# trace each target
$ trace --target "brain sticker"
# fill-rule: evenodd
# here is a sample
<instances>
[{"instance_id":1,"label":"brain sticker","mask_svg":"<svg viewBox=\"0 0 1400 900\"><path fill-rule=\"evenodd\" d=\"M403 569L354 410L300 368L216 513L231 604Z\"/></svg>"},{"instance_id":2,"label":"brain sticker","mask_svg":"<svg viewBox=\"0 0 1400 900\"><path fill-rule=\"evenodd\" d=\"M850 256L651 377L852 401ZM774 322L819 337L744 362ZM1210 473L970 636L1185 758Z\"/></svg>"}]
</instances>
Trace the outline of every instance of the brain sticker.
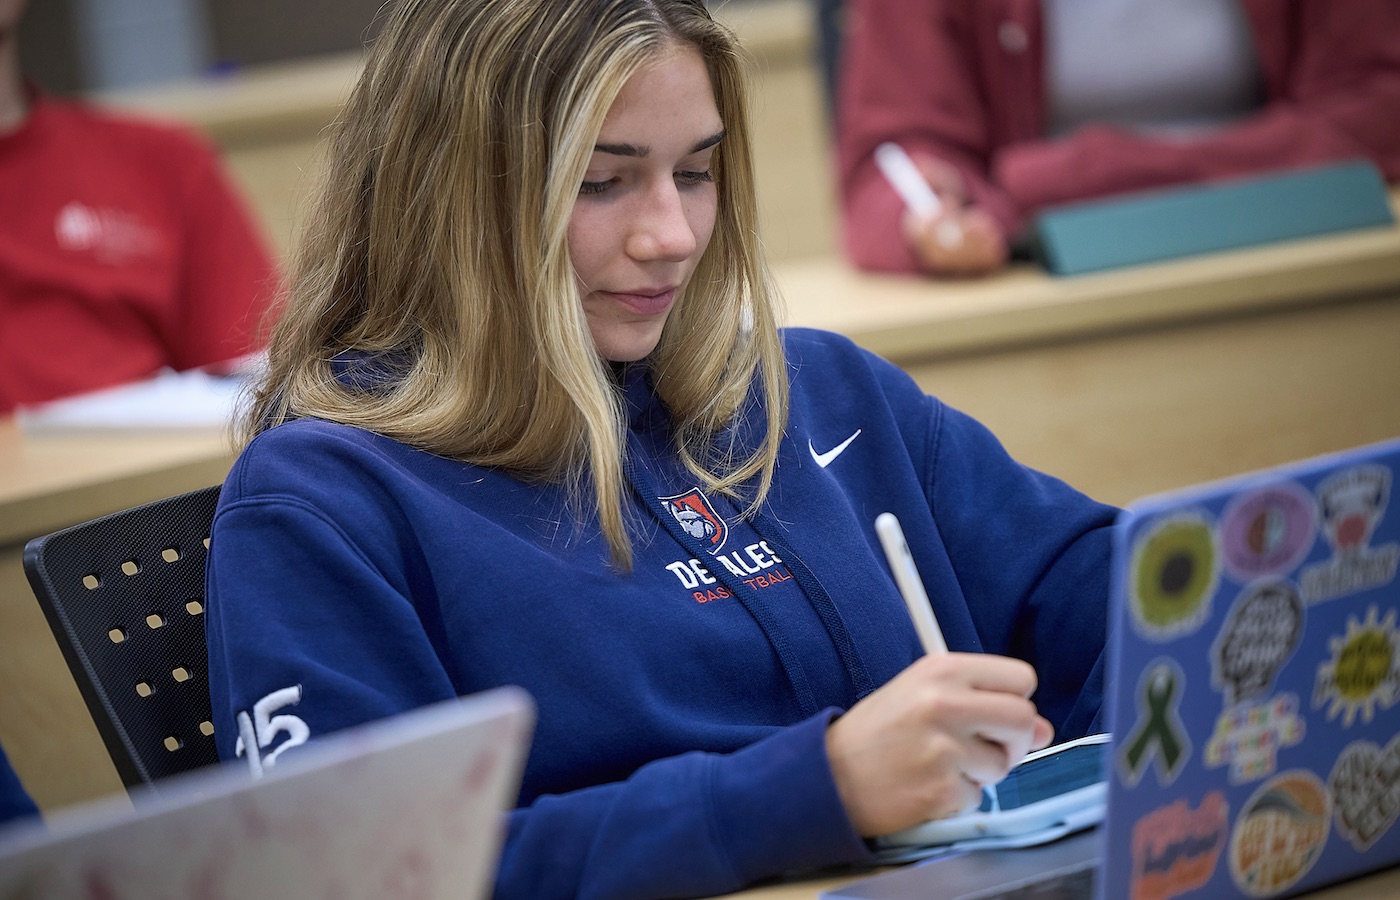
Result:
<instances>
[{"instance_id":1,"label":"brain sticker","mask_svg":"<svg viewBox=\"0 0 1400 900\"><path fill-rule=\"evenodd\" d=\"M1286 581L1258 583L1247 589L1234 604L1225 624L1212 646L1212 683L1222 691L1227 706L1266 694L1273 683L1276 674L1296 649L1302 632L1304 605L1296 590Z\"/></svg>"},{"instance_id":2,"label":"brain sticker","mask_svg":"<svg viewBox=\"0 0 1400 900\"><path fill-rule=\"evenodd\" d=\"M1392 826L1400 812L1400 736L1391 739L1384 749L1371 741L1358 741L1347 746L1339 756L1329 777L1337 829L1359 851L1366 851Z\"/></svg>"},{"instance_id":3,"label":"brain sticker","mask_svg":"<svg viewBox=\"0 0 1400 900\"><path fill-rule=\"evenodd\" d=\"M1317 505L1311 494L1298 485L1289 483L1266 488L1235 498L1222 514L1221 534L1222 552L1225 568L1238 581L1249 581L1264 576L1287 572L1301 562L1313 545L1317 532Z\"/></svg>"},{"instance_id":4,"label":"brain sticker","mask_svg":"<svg viewBox=\"0 0 1400 900\"><path fill-rule=\"evenodd\" d=\"M1209 615L1211 601L1219 580L1219 559L1211 526L1201 515L1186 513L1162 519L1138 537L1132 556L1129 605L1139 632L1149 639L1164 641L1195 632Z\"/></svg>"},{"instance_id":5,"label":"brain sticker","mask_svg":"<svg viewBox=\"0 0 1400 900\"><path fill-rule=\"evenodd\" d=\"M1241 808L1230 840L1230 871L1235 884L1250 896L1270 896L1293 886L1308 872L1319 856L1329 832L1330 802L1326 789L1319 779L1308 770L1289 770L1263 783Z\"/></svg>"},{"instance_id":6,"label":"brain sticker","mask_svg":"<svg viewBox=\"0 0 1400 900\"><path fill-rule=\"evenodd\" d=\"M1400 635L1396 628L1397 611L1391 608L1380 618L1377 605L1368 607L1364 620L1348 616L1346 634L1329 639L1330 659L1319 667L1313 695L1313 708L1328 705L1327 717L1330 721L1341 715L1344 727L1350 727L1358 717L1368 723L1373 719L1376 707L1389 708L1400 699Z\"/></svg>"}]
</instances>

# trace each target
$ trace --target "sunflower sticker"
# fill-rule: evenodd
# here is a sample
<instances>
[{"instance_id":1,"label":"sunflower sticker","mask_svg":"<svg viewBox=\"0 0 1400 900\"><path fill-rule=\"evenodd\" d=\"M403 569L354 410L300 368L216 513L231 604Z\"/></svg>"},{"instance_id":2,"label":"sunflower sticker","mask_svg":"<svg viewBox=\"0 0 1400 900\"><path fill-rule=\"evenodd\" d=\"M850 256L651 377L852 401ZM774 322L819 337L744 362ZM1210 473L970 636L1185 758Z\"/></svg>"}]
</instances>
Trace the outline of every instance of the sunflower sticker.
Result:
<instances>
[{"instance_id":1,"label":"sunflower sticker","mask_svg":"<svg viewBox=\"0 0 1400 900\"><path fill-rule=\"evenodd\" d=\"M1148 639L1163 642L1195 632L1210 615L1211 601L1219 583L1220 561L1213 529L1203 514L1187 512L1167 517L1155 523L1138 538L1132 553L1129 604L1137 630Z\"/></svg>"}]
</instances>

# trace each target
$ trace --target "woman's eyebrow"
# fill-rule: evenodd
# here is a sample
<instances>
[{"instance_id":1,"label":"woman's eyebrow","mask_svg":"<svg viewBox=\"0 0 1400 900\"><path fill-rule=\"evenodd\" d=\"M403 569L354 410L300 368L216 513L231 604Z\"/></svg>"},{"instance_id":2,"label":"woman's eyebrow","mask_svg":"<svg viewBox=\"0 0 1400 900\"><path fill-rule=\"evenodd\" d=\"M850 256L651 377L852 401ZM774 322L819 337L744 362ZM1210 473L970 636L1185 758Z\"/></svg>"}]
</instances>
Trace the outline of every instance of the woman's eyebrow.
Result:
<instances>
[{"instance_id":1,"label":"woman's eyebrow","mask_svg":"<svg viewBox=\"0 0 1400 900\"><path fill-rule=\"evenodd\" d=\"M651 151L650 146L627 143L599 143L594 146L594 151L611 155L630 157L646 157ZM696 153L718 144L726 135L726 131L723 129L697 142L688 152Z\"/></svg>"},{"instance_id":2,"label":"woman's eyebrow","mask_svg":"<svg viewBox=\"0 0 1400 900\"><path fill-rule=\"evenodd\" d=\"M725 129L721 130L703 139L691 148L691 153L696 153L716 145L722 141L727 133Z\"/></svg>"}]
</instances>

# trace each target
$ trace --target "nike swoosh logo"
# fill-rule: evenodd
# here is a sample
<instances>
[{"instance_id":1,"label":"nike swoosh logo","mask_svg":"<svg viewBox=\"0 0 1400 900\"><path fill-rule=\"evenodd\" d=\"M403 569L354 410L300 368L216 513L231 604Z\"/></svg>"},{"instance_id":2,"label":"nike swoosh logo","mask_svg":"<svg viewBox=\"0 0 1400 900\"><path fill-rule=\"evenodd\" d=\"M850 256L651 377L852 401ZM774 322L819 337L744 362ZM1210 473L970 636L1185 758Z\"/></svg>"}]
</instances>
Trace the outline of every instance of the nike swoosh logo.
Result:
<instances>
[{"instance_id":1,"label":"nike swoosh logo","mask_svg":"<svg viewBox=\"0 0 1400 900\"><path fill-rule=\"evenodd\" d=\"M857 429L852 435L835 447L823 453L818 453L809 437L809 450L813 458L820 467L825 468L831 464L861 433L861 429Z\"/></svg>"}]
</instances>

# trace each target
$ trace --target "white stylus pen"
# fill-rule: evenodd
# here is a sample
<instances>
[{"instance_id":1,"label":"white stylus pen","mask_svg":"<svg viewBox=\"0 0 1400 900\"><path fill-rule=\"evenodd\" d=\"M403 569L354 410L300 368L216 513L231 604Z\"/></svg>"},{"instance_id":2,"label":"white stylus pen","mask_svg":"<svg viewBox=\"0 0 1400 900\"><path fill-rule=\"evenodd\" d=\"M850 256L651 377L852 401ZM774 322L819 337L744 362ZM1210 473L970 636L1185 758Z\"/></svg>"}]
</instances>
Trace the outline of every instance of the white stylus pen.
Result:
<instances>
[{"instance_id":1,"label":"white stylus pen","mask_svg":"<svg viewBox=\"0 0 1400 900\"><path fill-rule=\"evenodd\" d=\"M889 512L878 515L875 521L876 530L917 633L927 654L932 655L946 653L948 648L936 619L899 522L896 516Z\"/></svg>"},{"instance_id":2,"label":"white stylus pen","mask_svg":"<svg viewBox=\"0 0 1400 900\"><path fill-rule=\"evenodd\" d=\"M942 202L902 147L892 142L884 142L876 147L875 158L878 168L900 196L907 207L922 218L937 218L943 210ZM962 228L956 221L946 218L940 221L935 230L936 241L944 248L951 250L959 246L963 239Z\"/></svg>"},{"instance_id":3,"label":"white stylus pen","mask_svg":"<svg viewBox=\"0 0 1400 900\"><path fill-rule=\"evenodd\" d=\"M942 202L903 148L893 142L884 142L875 149L875 160L881 172L900 196L907 207L920 216L933 219L942 211Z\"/></svg>"}]
</instances>

